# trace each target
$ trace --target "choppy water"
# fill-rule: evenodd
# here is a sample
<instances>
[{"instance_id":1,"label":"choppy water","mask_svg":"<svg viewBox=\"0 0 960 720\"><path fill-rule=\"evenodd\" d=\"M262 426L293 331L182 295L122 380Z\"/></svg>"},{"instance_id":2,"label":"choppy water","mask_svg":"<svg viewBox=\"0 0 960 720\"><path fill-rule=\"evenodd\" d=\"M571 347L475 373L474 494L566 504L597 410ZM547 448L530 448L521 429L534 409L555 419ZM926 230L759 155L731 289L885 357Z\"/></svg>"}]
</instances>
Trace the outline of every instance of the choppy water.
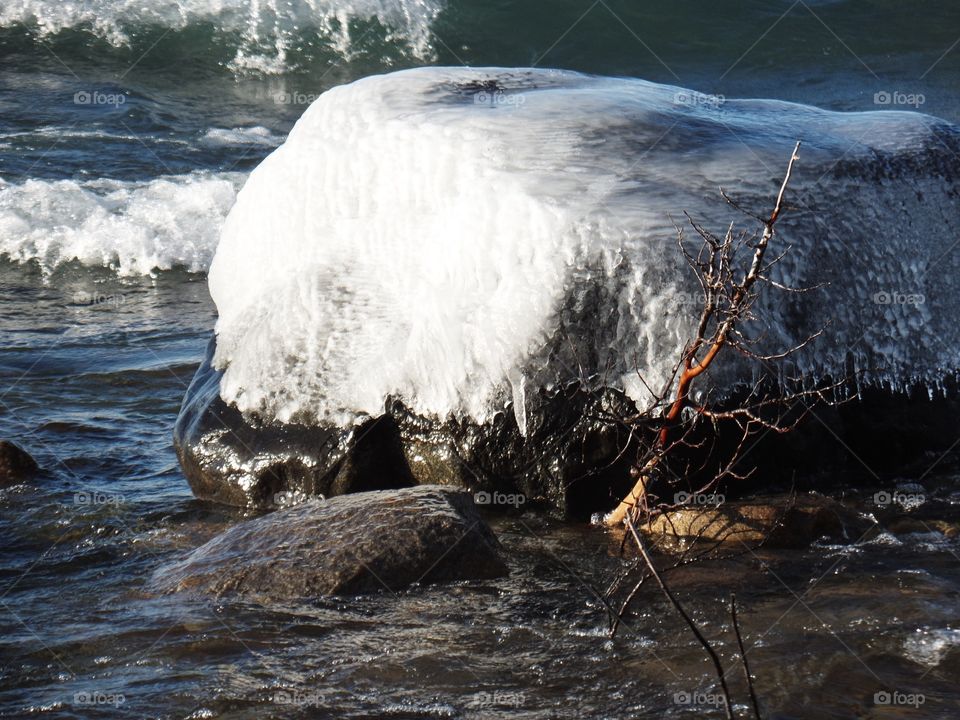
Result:
<instances>
[{"instance_id":1,"label":"choppy water","mask_svg":"<svg viewBox=\"0 0 960 720\"><path fill-rule=\"evenodd\" d=\"M202 274L176 269L144 274L150 264L203 268L236 186L285 135L312 96L333 85L372 73L425 63L553 66L674 83L709 93L806 101L832 109L877 109L884 93L956 122L958 113L960 9L955 3L746 2L721 10L706 2L644 3L382 2L347 5L321 4L226 3L159 3L138 14L119 2L73 3L24 0L0 5L0 250L29 264L0 263L0 436L20 441L46 468L38 482L0 492L0 711L4 716L93 717L702 717L717 710L675 701L684 693L712 695L709 668L692 639L652 591L620 637L607 639L603 609L586 585L602 587L619 564L598 532L527 517L496 521L515 572L499 582L281 607L146 596L140 589L156 567L214 534L237 513L193 501L170 447L170 427L215 317ZM959 543L930 534L841 548L765 554L766 570L755 557L691 572L677 584L710 634L731 641L720 603L729 588L738 589L760 696L773 717L957 717L960 713ZM924 695L924 706L876 706L874 694L883 691ZM112 265L124 273L67 262L75 254L88 265Z\"/></svg>"}]
</instances>

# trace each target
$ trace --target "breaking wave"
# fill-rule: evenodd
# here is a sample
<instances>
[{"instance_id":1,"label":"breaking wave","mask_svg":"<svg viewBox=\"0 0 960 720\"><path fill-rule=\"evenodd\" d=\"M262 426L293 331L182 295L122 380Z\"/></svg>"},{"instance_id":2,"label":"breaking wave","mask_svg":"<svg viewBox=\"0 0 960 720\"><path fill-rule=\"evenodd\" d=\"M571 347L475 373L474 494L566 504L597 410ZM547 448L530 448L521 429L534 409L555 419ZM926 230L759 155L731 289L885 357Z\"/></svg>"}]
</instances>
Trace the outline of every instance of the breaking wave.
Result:
<instances>
[{"instance_id":1,"label":"breaking wave","mask_svg":"<svg viewBox=\"0 0 960 720\"><path fill-rule=\"evenodd\" d=\"M430 25L441 9L440 0L284 0L158 0L148 3L133 3L122 0L89 0L85 2L62 2L58 0L16 0L0 5L0 29L27 29L32 37L45 42L78 33L91 35L115 49L128 52L130 61L138 60L147 49L160 58L177 50L176 35L181 33L192 44L212 43L211 52L225 48L234 53L225 63L235 73L278 74L293 70L313 56L331 54L341 59L350 59L371 42L378 45L377 53L386 56L393 50L422 62L433 58ZM202 48L194 47L188 54L195 58Z\"/></svg>"},{"instance_id":2,"label":"breaking wave","mask_svg":"<svg viewBox=\"0 0 960 720\"><path fill-rule=\"evenodd\" d=\"M214 253L221 224L234 202L237 190L246 175L239 173L199 173L165 177L139 182L100 179L86 181L64 180L53 181L31 180L20 183L0 182L0 255L17 262L36 262L48 273L63 264L73 262L114 268L119 275L140 275L176 267L198 272L206 270Z\"/></svg>"}]
</instances>

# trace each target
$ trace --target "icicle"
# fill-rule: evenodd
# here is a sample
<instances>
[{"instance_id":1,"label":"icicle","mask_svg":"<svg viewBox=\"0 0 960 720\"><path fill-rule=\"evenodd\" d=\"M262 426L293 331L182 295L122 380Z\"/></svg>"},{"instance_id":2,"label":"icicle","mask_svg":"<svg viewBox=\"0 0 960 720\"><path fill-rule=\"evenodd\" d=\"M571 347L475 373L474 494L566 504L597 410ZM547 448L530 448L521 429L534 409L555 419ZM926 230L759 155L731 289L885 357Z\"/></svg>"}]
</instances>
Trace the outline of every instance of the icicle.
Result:
<instances>
[{"instance_id":1,"label":"icicle","mask_svg":"<svg viewBox=\"0 0 960 720\"><path fill-rule=\"evenodd\" d=\"M527 431L527 423L525 397L525 378L522 372L517 369L513 369L509 374L508 379L510 383L512 392L512 401L514 414L521 436L526 437Z\"/></svg>"}]
</instances>

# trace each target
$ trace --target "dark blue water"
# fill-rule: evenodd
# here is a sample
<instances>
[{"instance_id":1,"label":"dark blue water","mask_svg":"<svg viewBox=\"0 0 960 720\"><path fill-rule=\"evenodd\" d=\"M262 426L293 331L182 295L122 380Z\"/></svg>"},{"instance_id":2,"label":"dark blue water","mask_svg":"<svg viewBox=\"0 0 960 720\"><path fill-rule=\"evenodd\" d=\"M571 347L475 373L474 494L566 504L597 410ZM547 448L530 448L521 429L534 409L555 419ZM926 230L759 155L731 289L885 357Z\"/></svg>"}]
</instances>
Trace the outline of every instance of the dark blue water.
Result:
<instances>
[{"instance_id":1,"label":"dark blue water","mask_svg":"<svg viewBox=\"0 0 960 720\"><path fill-rule=\"evenodd\" d=\"M383 3L398 12L370 15L363 3L341 4L334 20L302 3L227 3L233 14L197 4L185 22L173 0L132 11L108 1L70 5L39 0L0 7L0 252L0 435L27 447L44 469L37 482L0 490L0 715L9 716L171 718L354 717L702 717L718 714L717 707L682 703L682 694L713 693L704 656L655 594L649 594L625 633L610 641L592 587L602 587L619 565L601 533L530 518L496 521L515 569L511 578L493 583L282 607L147 596L142 587L156 568L216 533L239 513L193 501L171 447L170 427L216 318L202 272L233 189L280 142L311 99L331 86L377 72L424 64L535 65L639 77L733 97L765 97L807 102L836 110L913 109L960 120L960 6L953 2L673 2ZM960 717L960 558L958 541L930 532L845 547L774 553L691 572L679 586L709 633L731 646L722 600L730 588L740 593L761 696L772 717ZM876 692L923 693L924 706L876 706ZM945 474L928 490L948 515L960 501L947 489L954 477ZM170 190L195 177L206 183L179 194ZM195 257L194 267L151 271L150 264L175 266Z\"/></svg>"}]
</instances>

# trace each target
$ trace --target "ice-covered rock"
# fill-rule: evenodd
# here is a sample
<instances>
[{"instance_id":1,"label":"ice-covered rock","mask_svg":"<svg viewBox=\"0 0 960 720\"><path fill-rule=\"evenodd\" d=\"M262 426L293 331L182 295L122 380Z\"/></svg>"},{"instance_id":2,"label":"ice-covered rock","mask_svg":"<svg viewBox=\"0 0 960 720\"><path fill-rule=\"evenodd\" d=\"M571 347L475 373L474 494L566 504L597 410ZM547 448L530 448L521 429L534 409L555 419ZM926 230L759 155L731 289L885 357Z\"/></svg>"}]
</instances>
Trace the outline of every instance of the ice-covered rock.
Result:
<instances>
[{"instance_id":1,"label":"ice-covered rock","mask_svg":"<svg viewBox=\"0 0 960 720\"><path fill-rule=\"evenodd\" d=\"M820 292L786 298L772 291L761 328L771 349L788 346L827 324L828 332L812 351L798 358L799 370L819 374L845 370L848 360L897 385L920 378L938 383L944 370L959 366L960 328L956 322L957 232L960 135L954 126L922 114L897 112L841 114L773 101L694 102L678 88L557 71L426 68L365 79L327 92L304 113L285 143L254 170L227 219L210 272L210 290L218 308L216 367L224 369L221 396L242 410L283 421L350 421L383 413L387 398L401 398L416 414L487 421L511 399L535 396L538 388L585 374L643 400L638 368L653 388L663 385L698 316L697 283L677 250L673 224L685 211L721 231L731 219L750 224L724 205L717 188L723 187L759 213L769 209L795 140L804 143L777 252L790 246L776 279L794 286L830 284ZM725 362L720 384L744 377L750 362Z\"/></svg>"},{"instance_id":2,"label":"ice-covered rock","mask_svg":"<svg viewBox=\"0 0 960 720\"><path fill-rule=\"evenodd\" d=\"M765 293L757 310L758 321L742 328L769 350L781 350L825 327L824 335L784 369L815 379L863 370L865 380L894 394L920 385L937 391L960 364L958 307L960 130L946 122L915 112L840 113L768 100L724 100L642 81L546 70L424 68L368 78L327 92L306 111L285 142L251 174L226 221L210 272L210 290L219 310L213 364L205 368L204 401L186 402L178 426L178 444L189 465L206 434L198 417L221 405L253 428L307 428L318 436L335 427L340 448L309 469L270 471L268 487L328 484L370 418L388 417L414 480L521 489L563 505L566 489L598 469L623 474L623 441L609 410L647 399L646 387L661 388L692 331L700 306L697 281L677 249L675 225L687 213L721 232L732 220L749 229L751 221L722 202L721 186L752 211L769 211L795 140L804 142L773 253L789 249L773 276L787 286L827 285L807 294ZM206 452L208 476L267 477L244 472L264 457L249 443L236 454ZM712 368L709 383L722 394L764 368L731 352ZM309 452L315 443L287 444L289 457Z\"/></svg>"}]
</instances>

